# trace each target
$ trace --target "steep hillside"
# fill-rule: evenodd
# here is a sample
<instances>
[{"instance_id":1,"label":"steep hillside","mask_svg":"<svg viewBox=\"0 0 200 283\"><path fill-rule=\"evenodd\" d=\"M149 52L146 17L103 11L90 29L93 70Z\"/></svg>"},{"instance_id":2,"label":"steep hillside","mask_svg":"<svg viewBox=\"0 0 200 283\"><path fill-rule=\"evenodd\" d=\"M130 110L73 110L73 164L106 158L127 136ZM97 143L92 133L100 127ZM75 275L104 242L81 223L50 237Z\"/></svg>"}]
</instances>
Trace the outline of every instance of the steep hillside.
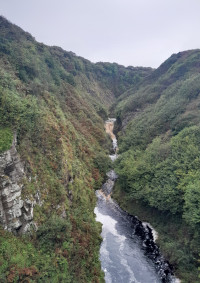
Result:
<instances>
[{"instance_id":1,"label":"steep hillside","mask_svg":"<svg viewBox=\"0 0 200 283\"><path fill-rule=\"evenodd\" d=\"M124 206L129 206L129 210L149 221L149 215L152 220L156 214L154 221L160 233L160 243L164 252L176 269L183 282L198 282L198 261L200 250L200 192L199 188L200 162L200 50L190 50L173 55L143 81L127 91L119 98L116 110L119 132L119 140L120 156L116 165L117 172L120 176L116 190L116 196L119 200L124 202Z\"/></svg>"},{"instance_id":2,"label":"steep hillside","mask_svg":"<svg viewBox=\"0 0 200 283\"><path fill-rule=\"evenodd\" d=\"M126 68L117 64L101 63L94 64L70 52L65 51L58 47L49 47L35 41L33 37L0 16L0 170L1 174L0 181L1 196L0 205L0 220L2 227L0 234L1 247L0 254L0 282L23 282L27 281L48 282L98 282L103 281L99 260L100 227L95 221L93 212L96 200L94 190L101 185L110 162L106 156L105 151L110 145L104 132L104 120L107 116L109 108L118 95L153 71L147 68ZM31 232L31 237L19 235L25 232ZM17 238L11 233L5 230L18 234Z\"/></svg>"}]
</instances>

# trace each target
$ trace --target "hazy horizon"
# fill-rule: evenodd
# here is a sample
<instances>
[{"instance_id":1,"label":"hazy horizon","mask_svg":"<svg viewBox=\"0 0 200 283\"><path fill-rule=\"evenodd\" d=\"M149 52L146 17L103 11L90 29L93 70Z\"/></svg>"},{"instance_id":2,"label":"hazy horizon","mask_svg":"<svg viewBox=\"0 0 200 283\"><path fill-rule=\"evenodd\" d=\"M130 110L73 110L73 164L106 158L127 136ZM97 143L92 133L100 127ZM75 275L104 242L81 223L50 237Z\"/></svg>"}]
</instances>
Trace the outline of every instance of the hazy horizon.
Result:
<instances>
[{"instance_id":1,"label":"hazy horizon","mask_svg":"<svg viewBox=\"0 0 200 283\"><path fill-rule=\"evenodd\" d=\"M11 0L0 0L1 4L1 15L31 34L36 40L45 44L59 46L67 51L71 51L93 62L114 62L126 66L140 66L157 68L160 64L173 54L181 51L200 48L200 40L198 33L200 26L200 19L199 15L200 7L200 1L196 0L179 0L162 2L158 0L112 0L108 1L104 0L99 1L85 0L86 1L76 0L72 2L68 0L43 0L42 2L38 0L31 1L21 0L15 3Z\"/></svg>"}]
</instances>

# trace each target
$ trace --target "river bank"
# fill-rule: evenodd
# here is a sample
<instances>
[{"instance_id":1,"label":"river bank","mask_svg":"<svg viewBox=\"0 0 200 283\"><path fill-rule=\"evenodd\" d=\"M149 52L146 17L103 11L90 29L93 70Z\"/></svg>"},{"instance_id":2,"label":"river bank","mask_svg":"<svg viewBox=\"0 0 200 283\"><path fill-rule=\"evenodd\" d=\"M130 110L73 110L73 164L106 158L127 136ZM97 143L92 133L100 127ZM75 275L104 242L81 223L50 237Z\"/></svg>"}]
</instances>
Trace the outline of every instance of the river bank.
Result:
<instances>
[{"instance_id":1,"label":"river bank","mask_svg":"<svg viewBox=\"0 0 200 283\"><path fill-rule=\"evenodd\" d=\"M172 217L171 215L159 212L155 209L151 208L140 202L127 200L126 194L120 190L120 187L118 183L116 183L113 192L112 197L119 203L120 207L129 213L133 215L137 215L142 221L151 223L158 233L158 237L156 241L160 248L161 252L164 256L173 266L175 274L180 279L181 283L199 283L200 279L198 279L198 262L197 265L192 264L193 258L188 257L188 249L190 248L188 244L191 240L191 237L195 231L191 231L189 227L181 221L179 217L174 215ZM191 243L194 245L198 245L198 238L195 242Z\"/></svg>"}]
</instances>

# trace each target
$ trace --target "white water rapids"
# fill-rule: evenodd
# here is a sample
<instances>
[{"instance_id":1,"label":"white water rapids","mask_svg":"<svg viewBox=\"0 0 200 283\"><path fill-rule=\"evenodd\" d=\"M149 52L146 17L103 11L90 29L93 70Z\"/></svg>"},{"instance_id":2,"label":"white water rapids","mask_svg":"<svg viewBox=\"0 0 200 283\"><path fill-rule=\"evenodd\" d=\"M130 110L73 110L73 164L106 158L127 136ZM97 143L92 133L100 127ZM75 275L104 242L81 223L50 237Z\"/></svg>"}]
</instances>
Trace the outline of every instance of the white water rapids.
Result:
<instances>
[{"instance_id":1,"label":"white water rapids","mask_svg":"<svg viewBox=\"0 0 200 283\"><path fill-rule=\"evenodd\" d=\"M96 220L102 223L102 233L101 235L103 239L100 250L100 257L102 268L105 274L105 283L143 283L178 282L172 275L168 281L162 281L160 273L156 270L155 263L146 255L141 238L135 235L134 230L133 223L127 213L122 210L110 196L117 176L113 169L107 173L108 179L101 189L96 192L97 198L98 199L96 209L95 207ZM109 119L105 125L106 131L111 137L113 141L113 146L114 154L110 155L111 160L115 160L117 157L117 140L113 132L113 128L115 119ZM148 223L143 223L144 227L148 225Z\"/></svg>"}]
</instances>

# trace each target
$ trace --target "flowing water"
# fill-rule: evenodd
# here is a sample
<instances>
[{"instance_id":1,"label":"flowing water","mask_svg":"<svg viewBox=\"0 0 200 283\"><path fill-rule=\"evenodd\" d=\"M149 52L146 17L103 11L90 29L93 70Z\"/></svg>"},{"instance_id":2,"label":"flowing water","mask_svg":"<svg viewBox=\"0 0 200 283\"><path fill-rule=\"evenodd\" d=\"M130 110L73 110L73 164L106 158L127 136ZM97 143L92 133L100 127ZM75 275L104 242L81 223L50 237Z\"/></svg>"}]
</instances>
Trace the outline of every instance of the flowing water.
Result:
<instances>
[{"instance_id":1,"label":"flowing water","mask_svg":"<svg viewBox=\"0 0 200 283\"><path fill-rule=\"evenodd\" d=\"M105 274L105 279L106 283L148 283L171 282L178 282L171 274L171 267L161 256L158 249L153 240L153 233L147 223L143 223L137 219L137 217L130 216L128 213L124 212L110 196L117 176L113 169L107 173L108 179L101 189L96 192L97 198L98 199L96 209L95 207L96 220L102 223L102 233L101 235L103 239L100 250L100 257L102 268ZM113 128L115 119L110 119L105 123L106 132L109 134L113 141L113 150L114 154L110 155L111 160L115 160L117 157L117 140L113 133Z\"/></svg>"}]
</instances>

